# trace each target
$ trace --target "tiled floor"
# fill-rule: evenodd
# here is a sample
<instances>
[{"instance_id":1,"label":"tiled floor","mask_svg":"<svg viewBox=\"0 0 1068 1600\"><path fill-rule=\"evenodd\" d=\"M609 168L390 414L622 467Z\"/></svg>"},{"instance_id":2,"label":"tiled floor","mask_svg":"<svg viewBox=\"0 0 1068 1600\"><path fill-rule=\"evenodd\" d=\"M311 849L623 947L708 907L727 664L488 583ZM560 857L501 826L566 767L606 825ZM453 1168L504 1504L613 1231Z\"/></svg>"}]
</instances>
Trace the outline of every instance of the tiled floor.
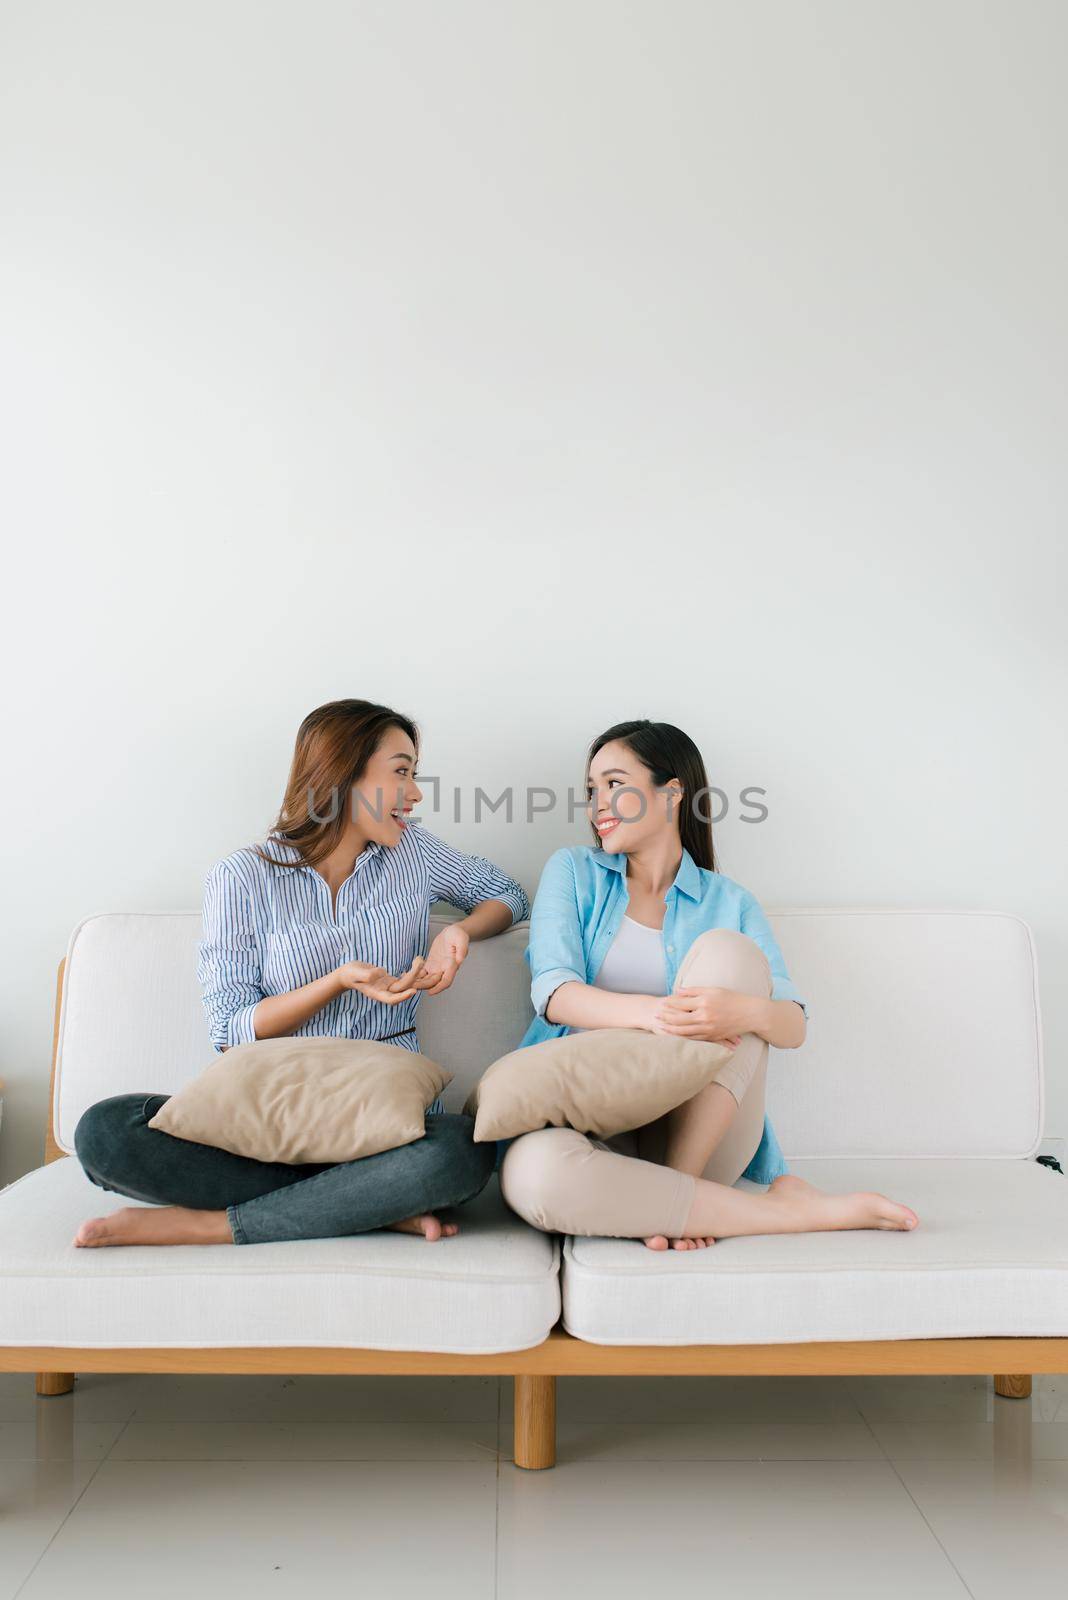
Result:
<instances>
[{"instance_id":1,"label":"tiled floor","mask_svg":"<svg viewBox=\"0 0 1068 1600\"><path fill-rule=\"evenodd\" d=\"M1068 1582L1068 1377L1037 1377L1030 1402L996 1399L990 1379L566 1379L558 1384L559 1460L553 1471L523 1473L511 1460L511 1380L471 1378L183 1377L83 1375L71 1395L37 1400L32 1375L0 1375L0 1600L245 1600L350 1593L367 1600L579 1600L662 1600L710 1594L821 1600L1006 1600L1020 1592L1063 1593Z\"/></svg>"}]
</instances>

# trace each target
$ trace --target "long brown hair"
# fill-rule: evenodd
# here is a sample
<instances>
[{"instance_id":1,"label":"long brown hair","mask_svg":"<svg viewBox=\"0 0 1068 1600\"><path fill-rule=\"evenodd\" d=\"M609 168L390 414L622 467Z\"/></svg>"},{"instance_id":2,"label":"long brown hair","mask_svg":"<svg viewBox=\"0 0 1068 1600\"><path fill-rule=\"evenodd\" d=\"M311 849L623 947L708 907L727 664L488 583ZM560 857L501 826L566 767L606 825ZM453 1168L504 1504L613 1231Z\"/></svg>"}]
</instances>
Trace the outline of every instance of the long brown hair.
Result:
<instances>
[{"instance_id":1,"label":"long brown hair","mask_svg":"<svg viewBox=\"0 0 1068 1600\"><path fill-rule=\"evenodd\" d=\"M313 866L333 850L345 829L349 814L349 796L352 785L359 781L387 728L397 726L411 739L418 755L418 728L410 718L385 706L360 699L345 699L324 704L308 714L300 724L282 806L270 832L299 851L299 861L279 861L255 845L258 856L276 866Z\"/></svg>"},{"instance_id":2,"label":"long brown hair","mask_svg":"<svg viewBox=\"0 0 1068 1600\"><path fill-rule=\"evenodd\" d=\"M586 781L593 758L606 743L617 741L625 744L651 773L655 785L662 788L673 776L682 785L683 795L679 808L680 841L699 867L717 872L709 808L709 784L703 759L698 748L685 732L669 723L637 719L616 724L603 732L591 743L586 762ZM591 818L591 829L598 847L602 843ZM701 796L698 805L694 805L694 796Z\"/></svg>"}]
</instances>

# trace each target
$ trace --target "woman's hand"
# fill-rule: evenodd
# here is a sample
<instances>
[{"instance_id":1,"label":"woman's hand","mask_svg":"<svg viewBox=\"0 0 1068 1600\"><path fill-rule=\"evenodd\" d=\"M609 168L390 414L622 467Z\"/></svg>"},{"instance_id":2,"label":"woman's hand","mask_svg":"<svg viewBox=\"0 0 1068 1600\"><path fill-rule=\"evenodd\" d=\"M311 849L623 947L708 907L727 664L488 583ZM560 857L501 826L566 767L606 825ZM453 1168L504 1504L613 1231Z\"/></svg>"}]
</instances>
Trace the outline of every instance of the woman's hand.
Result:
<instances>
[{"instance_id":1,"label":"woman's hand","mask_svg":"<svg viewBox=\"0 0 1068 1600\"><path fill-rule=\"evenodd\" d=\"M755 1025L760 1023L762 1003L758 997L720 987L692 986L681 988L658 999L652 1013L653 1021L652 1031L737 1046L743 1033L755 1031Z\"/></svg>"},{"instance_id":2,"label":"woman's hand","mask_svg":"<svg viewBox=\"0 0 1068 1600\"><path fill-rule=\"evenodd\" d=\"M468 933L455 923L443 928L430 945L423 972L417 983L417 988L428 996L434 996L442 992L450 986L458 969L468 954L470 941Z\"/></svg>"},{"instance_id":3,"label":"woman's hand","mask_svg":"<svg viewBox=\"0 0 1068 1600\"><path fill-rule=\"evenodd\" d=\"M423 957L416 957L411 966L406 972L395 978L384 968L367 963L356 961L345 963L337 969L335 975L344 989L355 990L385 1004L394 1005L409 998L418 992L425 963Z\"/></svg>"}]
</instances>

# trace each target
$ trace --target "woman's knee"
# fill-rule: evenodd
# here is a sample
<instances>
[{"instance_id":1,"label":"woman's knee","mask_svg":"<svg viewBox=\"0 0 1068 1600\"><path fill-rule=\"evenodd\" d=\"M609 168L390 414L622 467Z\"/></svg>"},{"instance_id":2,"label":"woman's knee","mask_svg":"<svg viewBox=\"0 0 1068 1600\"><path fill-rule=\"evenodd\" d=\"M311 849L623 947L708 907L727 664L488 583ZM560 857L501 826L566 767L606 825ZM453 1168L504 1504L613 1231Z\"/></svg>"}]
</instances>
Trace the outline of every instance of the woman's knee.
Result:
<instances>
[{"instance_id":1,"label":"woman's knee","mask_svg":"<svg viewBox=\"0 0 1068 1600\"><path fill-rule=\"evenodd\" d=\"M107 1176L114 1156L121 1149L124 1136L132 1121L140 1112L146 1097L141 1094L124 1094L105 1098L90 1105L82 1114L75 1127L73 1141L75 1152L84 1170L94 1181Z\"/></svg>"},{"instance_id":2,"label":"woman's knee","mask_svg":"<svg viewBox=\"0 0 1068 1600\"><path fill-rule=\"evenodd\" d=\"M502 1161L499 1180L502 1195L510 1207L531 1225L545 1231L567 1232L583 1187L582 1170L594 1150L586 1136L571 1128L544 1128L519 1136L508 1148Z\"/></svg>"},{"instance_id":3,"label":"woman's knee","mask_svg":"<svg viewBox=\"0 0 1068 1600\"><path fill-rule=\"evenodd\" d=\"M477 1143L473 1140L474 1118L462 1113L436 1113L425 1117L425 1135L432 1151L457 1185L464 1190L464 1198L472 1198L485 1187L496 1165L496 1141Z\"/></svg>"},{"instance_id":4,"label":"woman's knee","mask_svg":"<svg viewBox=\"0 0 1068 1600\"><path fill-rule=\"evenodd\" d=\"M757 942L739 930L724 928L707 929L692 942L681 963L674 985L675 989L691 984L722 987L755 994L770 994L772 986L770 965L767 955Z\"/></svg>"}]
</instances>

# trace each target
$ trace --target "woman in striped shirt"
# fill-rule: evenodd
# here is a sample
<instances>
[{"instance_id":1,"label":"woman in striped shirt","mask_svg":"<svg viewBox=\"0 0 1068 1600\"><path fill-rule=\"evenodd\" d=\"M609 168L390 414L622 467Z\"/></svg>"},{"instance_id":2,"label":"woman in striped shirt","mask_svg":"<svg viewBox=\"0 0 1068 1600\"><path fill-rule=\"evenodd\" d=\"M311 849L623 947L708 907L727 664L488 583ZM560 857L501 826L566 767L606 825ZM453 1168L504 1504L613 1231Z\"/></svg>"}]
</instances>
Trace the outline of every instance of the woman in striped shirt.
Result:
<instances>
[{"instance_id":1,"label":"woman in striped shirt","mask_svg":"<svg viewBox=\"0 0 1068 1600\"><path fill-rule=\"evenodd\" d=\"M260 1038L321 1035L387 1041L418 1052L414 1018L420 997L433 998L450 986L472 940L493 936L530 914L524 888L483 857L463 853L407 819L422 795L414 780L419 735L415 723L386 707L361 700L342 700L319 707L301 723L283 805L265 845L240 849L216 863L207 876L197 970L216 1051ZM147 1125L168 1096L128 1094L102 1100L86 1109L74 1132L75 1149L88 1176L100 1187L155 1203L83 1222L73 1242L79 1246L158 1243L246 1243L344 1235L386 1227L435 1239L458 1232L457 1222L435 1214L480 1193L495 1166L496 1146L473 1143L471 1116L446 1113L439 1098L427 1109L423 1139L343 1164L270 1164L175 1137ZM430 905L442 898L466 913L435 937L425 956Z\"/></svg>"}]
</instances>

